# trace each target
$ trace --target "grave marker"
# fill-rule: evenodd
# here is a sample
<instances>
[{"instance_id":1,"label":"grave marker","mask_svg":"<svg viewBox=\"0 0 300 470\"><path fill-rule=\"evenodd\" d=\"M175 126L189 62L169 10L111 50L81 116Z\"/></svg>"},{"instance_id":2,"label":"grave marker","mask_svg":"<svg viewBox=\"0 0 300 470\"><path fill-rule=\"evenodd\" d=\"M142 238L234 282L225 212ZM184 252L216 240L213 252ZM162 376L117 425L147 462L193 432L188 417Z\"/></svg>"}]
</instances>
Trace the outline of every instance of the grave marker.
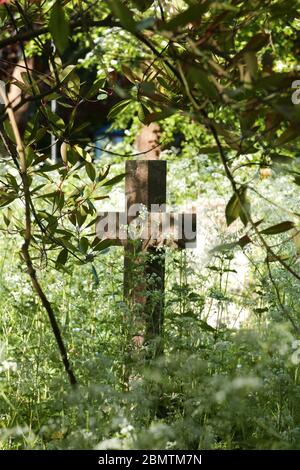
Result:
<instances>
[{"instance_id":1,"label":"grave marker","mask_svg":"<svg viewBox=\"0 0 300 470\"><path fill-rule=\"evenodd\" d=\"M138 349L147 344L153 344L153 356L162 352L162 336L164 305L165 263L165 245L169 243L180 249L196 246L196 214L179 214L166 212L166 200L167 166L166 161L154 159L152 151L149 159L126 161L125 191L126 201L126 212L104 212L99 214L96 230L98 238L113 241L115 245L123 245L125 250L124 261L124 299L132 312L135 331L133 337L134 345Z\"/></svg>"}]
</instances>

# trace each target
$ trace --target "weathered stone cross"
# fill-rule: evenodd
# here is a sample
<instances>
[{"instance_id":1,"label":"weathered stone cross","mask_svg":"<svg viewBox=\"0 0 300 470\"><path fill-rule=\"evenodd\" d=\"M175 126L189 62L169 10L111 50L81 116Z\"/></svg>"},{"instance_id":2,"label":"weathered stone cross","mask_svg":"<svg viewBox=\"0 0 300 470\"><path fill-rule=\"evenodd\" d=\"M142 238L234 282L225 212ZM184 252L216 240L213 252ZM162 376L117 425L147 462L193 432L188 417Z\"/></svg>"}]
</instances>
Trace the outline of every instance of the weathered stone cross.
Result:
<instances>
[{"instance_id":1,"label":"weathered stone cross","mask_svg":"<svg viewBox=\"0 0 300 470\"><path fill-rule=\"evenodd\" d=\"M107 212L99 214L96 230L98 238L113 241L115 245L123 245L125 249L124 266L124 299L129 307L133 330L132 336L136 349L151 342L153 354L157 356L162 350L162 335L164 304L165 252L164 248L165 244L181 248L194 247L196 242L196 214L179 214L165 212L167 171L166 161L153 159L153 152L146 160L132 160L126 161L125 191L126 201L126 212Z\"/></svg>"}]
</instances>

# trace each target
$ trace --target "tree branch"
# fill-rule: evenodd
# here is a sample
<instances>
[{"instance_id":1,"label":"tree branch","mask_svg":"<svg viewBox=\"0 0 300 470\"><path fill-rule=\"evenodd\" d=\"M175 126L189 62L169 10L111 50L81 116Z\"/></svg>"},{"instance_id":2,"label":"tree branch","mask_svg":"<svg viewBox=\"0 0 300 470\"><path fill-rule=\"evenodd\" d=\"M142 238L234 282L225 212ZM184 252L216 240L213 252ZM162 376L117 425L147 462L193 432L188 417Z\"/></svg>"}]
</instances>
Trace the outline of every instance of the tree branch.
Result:
<instances>
[{"instance_id":1,"label":"tree branch","mask_svg":"<svg viewBox=\"0 0 300 470\"><path fill-rule=\"evenodd\" d=\"M30 30L22 31L15 35L7 38L0 41L0 49L1 49L7 46L15 44L15 43L29 41L36 38L49 32L49 26L45 26L36 29ZM71 32L81 28L86 28L86 26L93 27L107 27L120 26L120 24L116 23L112 20L111 16L109 16L103 20L93 20L87 19L84 23L82 18L70 22L70 28Z\"/></svg>"},{"instance_id":2,"label":"tree branch","mask_svg":"<svg viewBox=\"0 0 300 470\"><path fill-rule=\"evenodd\" d=\"M6 107L6 111L11 124L14 135L17 145L16 151L7 141L3 133L2 136L6 147L12 156L14 162L17 162L17 166L19 171L23 186L25 205L25 223L24 242L21 250L33 287L41 301L43 306L47 312L48 316L59 350L63 363L71 385L76 387L77 381L71 367L65 345L62 338L61 332L52 307L45 294L38 280L32 261L30 253L30 246L32 238L31 221L31 206L30 183L28 176L25 150L16 121L13 110L8 101L5 91L0 86L0 95Z\"/></svg>"}]
</instances>

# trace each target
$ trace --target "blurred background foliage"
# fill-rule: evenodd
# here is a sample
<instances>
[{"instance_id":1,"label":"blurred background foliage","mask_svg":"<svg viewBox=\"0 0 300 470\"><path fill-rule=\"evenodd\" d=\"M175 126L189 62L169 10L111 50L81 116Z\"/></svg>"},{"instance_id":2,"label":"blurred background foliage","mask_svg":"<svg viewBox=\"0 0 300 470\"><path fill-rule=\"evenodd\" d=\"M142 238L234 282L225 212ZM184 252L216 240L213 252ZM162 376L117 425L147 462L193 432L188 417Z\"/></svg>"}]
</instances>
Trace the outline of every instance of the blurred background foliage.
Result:
<instances>
[{"instance_id":1,"label":"blurred background foliage","mask_svg":"<svg viewBox=\"0 0 300 470\"><path fill-rule=\"evenodd\" d=\"M24 230L24 190L15 157L15 139L3 105L1 109L1 128L4 144L1 149L0 336L0 443L2 449L134 449L298 449L300 445L299 370L300 359L299 316L299 104L292 103L293 83L299 76L299 2L278 0L174 1L54 1L22 0L1 2L0 71L8 92L13 80L11 50L19 34L22 46L17 59L35 58L34 72L25 66L22 81L13 82L21 89L24 102L35 103L27 109L23 135L30 187L33 201L31 255L43 288L55 312L80 386L73 391L66 383L55 341L42 307L32 290L20 252ZM97 211L122 205L124 160L136 152L136 137L144 124L160 122L162 157L168 161L168 203L173 207L194 206L198 213L199 239L198 250L177 253L167 247L166 300L164 333L165 355L149 362L133 354L129 356L126 341L131 335L130 312L123 300L123 249L104 245L95 238L94 223ZM51 135L57 146L57 161L50 160ZM134 372L128 389L124 376L129 362ZM113 130L122 131L122 139L110 139Z\"/></svg>"}]
</instances>

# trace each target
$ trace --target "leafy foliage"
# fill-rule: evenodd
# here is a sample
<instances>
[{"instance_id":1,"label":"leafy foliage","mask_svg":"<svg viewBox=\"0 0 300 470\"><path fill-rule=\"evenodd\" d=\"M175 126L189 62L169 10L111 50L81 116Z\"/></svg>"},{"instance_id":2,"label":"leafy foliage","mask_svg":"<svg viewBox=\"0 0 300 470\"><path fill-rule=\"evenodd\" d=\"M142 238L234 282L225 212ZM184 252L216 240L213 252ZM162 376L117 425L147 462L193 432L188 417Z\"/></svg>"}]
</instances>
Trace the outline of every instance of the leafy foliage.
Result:
<instances>
[{"instance_id":1,"label":"leafy foliage","mask_svg":"<svg viewBox=\"0 0 300 470\"><path fill-rule=\"evenodd\" d=\"M299 448L299 218L299 105L298 101L299 7L297 0L262 1L164 0L122 0L65 2L60 1L0 1L0 40L1 116L0 196L2 245L1 252L1 331L0 364L3 426L1 436L2 448L89 448L190 449L243 448ZM134 309L123 300L120 247L112 250L110 241L98 239L94 230L98 212L123 181L123 158L135 154L134 143L141 127L158 121L162 131L161 143L164 157L173 162L170 178L175 188L170 202L180 204L186 199L221 197L225 203L218 236L200 270L198 259L182 253L170 255L166 280L164 340L165 355L155 360L132 349L132 338L135 334ZM96 159L93 133L108 121L111 128L127 130L124 142L118 146L105 148L111 157ZM230 286L230 276L236 274L235 256L242 251L252 261L245 290ZM239 328L228 324L236 311L250 314ZM22 275L25 270L29 275L40 304ZM72 392L65 384L60 360L73 386ZM50 151L56 146L58 150L54 161ZM53 332L43 316L46 311Z\"/></svg>"}]
</instances>

